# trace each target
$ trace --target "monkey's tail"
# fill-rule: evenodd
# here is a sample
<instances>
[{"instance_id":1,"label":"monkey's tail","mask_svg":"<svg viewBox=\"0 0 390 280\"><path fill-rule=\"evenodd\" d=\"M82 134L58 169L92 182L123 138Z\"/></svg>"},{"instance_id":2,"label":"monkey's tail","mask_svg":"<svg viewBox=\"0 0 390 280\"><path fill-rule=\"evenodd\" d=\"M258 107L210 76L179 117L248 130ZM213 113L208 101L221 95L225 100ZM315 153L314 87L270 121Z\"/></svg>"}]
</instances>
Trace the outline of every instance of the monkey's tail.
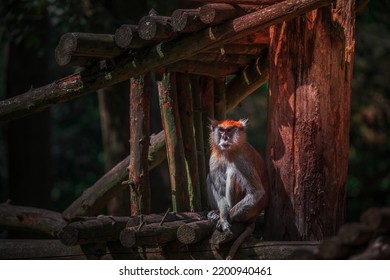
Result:
<instances>
[{"instance_id":1,"label":"monkey's tail","mask_svg":"<svg viewBox=\"0 0 390 280\"><path fill-rule=\"evenodd\" d=\"M254 222L250 224L249 224L241 234L234 242L230 249L228 254L226 258L226 260L230 260L233 259L237 251L241 245L245 240L245 239L253 233L255 228L255 222Z\"/></svg>"}]
</instances>

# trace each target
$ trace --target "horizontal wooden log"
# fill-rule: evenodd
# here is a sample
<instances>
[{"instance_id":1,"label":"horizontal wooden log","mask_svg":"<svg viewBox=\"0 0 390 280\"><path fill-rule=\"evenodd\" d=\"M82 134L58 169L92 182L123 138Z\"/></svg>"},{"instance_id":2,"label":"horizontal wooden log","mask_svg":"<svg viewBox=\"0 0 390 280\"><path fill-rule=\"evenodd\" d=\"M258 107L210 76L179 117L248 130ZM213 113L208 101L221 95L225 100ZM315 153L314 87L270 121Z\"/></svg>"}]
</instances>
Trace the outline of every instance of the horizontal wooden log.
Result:
<instances>
[{"instance_id":1,"label":"horizontal wooden log","mask_svg":"<svg viewBox=\"0 0 390 280\"><path fill-rule=\"evenodd\" d=\"M170 17L162 16L146 16L141 18L138 24L138 33L141 38L145 40L156 40L160 41L161 40L172 39L175 35L175 34L170 23Z\"/></svg>"},{"instance_id":2,"label":"horizontal wooden log","mask_svg":"<svg viewBox=\"0 0 390 280\"><path fill-rule=\"evenodd\" d=\"M154 245L158 244L160 245L168 243L173 241L177 239L177 231L179 227L185 224L185 220L181 221L166 222L162 224L158 223L151 224L145 225L140 228L139 226L133 227L128 227L122 230L120 234L120 241L123 246L128 247L134 247L141 246Z\"/></svg>"},{"instance_id":3,"label":"horizontal wooden log","mask_svg":"<svg viewBox=\"0 0 390 280\"><path fill-rule=\"evenodd\" d=\"M43 233L53 237L57 237L58 232L66 225L66 221L62 217L60 213L48 210L38 208L12 205L3 203L0 206L0 228L9 230L12 229L27 231L35 231Z\"/></svg>"},{"instance_id":4,"label":"horizontal wooden log","mask_svg":"<svg viewBox=\"0 0 390 280\"><path fill-rule=\"evenodd\" d=\"M197 9L179 9L174 11L171 16L171 24L174 32L187 33L197 31L207 26L200 20L199 12L199 8Z\"/></svg>"},{"instance_id":5,"label":"horizontal wooden log","mask_svg":"<svg viewBox=\"0 0 390 280\"><path fill-rule=\"evenodd\" d=\"M150 46L156 42L152 40L143 40L139 35L137 29L138 28L136 25L132 25L122 24L115 32L115 43L120 47L126 49L138 49Z\"/></svg>"},{"instance_id":6,"label":"horizontal wooden log","mask_svg":"<svg viewBox=\"0 0 390 280\"><path fill-rule=\"evenodd\" d=\"M186 244L193 244L205 239L208 239L211 235L215 227L212 222L211 222L206 219L205 220L197 221L181 225L178 229L177 232L177 238L181 243Z\"/></svg>"},{"instance_id":7,"label":"horizontal wooden log","mask_svg":"<svg viewBox=\"0 0 390 280\"><path fill-rule=\"evenodd\" d=\"M60 41L55 50L55 57L58 64L62 66L69 64L73 56L82 56L104 58L111 58L119 55L123 53L123 49L119 48L115 43L114 39L114 35L108 34L77 33L65 33L60 39Z\"/></svg>"},{"instance_id":8,"label":"horizontal wooden log","mask_svg":"<svg viewBox=\"0 0 390 280\"><path fill-rule=\"evenodd\" d=\"M0 249L1 247L0 259L125 259L129 260L138 259L175 259L173 260L182 259L200 260L209 259L224 259L230 244L226 244L226 247L217 252L211 248L210 244L206 241L192 245L184 246L180 243L162 247L156 246L133 248L128 248L123 246L118 242L70 246L63 245L59 240L14 240L0 239ZM314 250L318 243L309 241L305 242L273 242L263 241L254 238L250 238L241 246L236 255L236 259L248 259L265 260L288 259L293 252L298 249L304 249L310 251Z\"/></svg>"},{"instance_id":9,"label":"horizontal wooden log","mask_svg":"<svg viewBox=\"0 0 390 280\"><path fill-rule=\"evenodd\" d=\"M106 205L108 201L126 187L122 183L128 176L127 168L129 164L129 156L115 166L89 188L84 191L82 195L71 204L62 214L64 218L68 219L80 216L90 216L97 215L102 208ZM166 158L165 141L164 131L163 131L155 135L151 135L151 141L149 151L149 171L159 164Z\"/></svg>"},{"instance_id":10,"label":"horizontal wooden log","mask_svg":"<svg viewBox=\"0 0 390 280\"><path fill-rule=\"evenodd\" d=\"M370 229L377 231L386 232L390 232L390 208L371 208L364 212L361 217L361 221Z\"/></svg>"},{"instance_id":11,"label":"horizontal wooden log","mask_svg":"<svg viewBox=\"0 0 390 280\"><path fill-rule=\"evenodd\" d=\"M59 232L58 237L61 242L65 245L69 246L85 244L99 242L105 242L109 241L118 240L120 232L126 227L129 217L119 217L103 216L99 216L96 218L83 220L72 222L67 225Z\"/></svg>"},{"instance_id":12,"label":"horizontal wooden log","mask_svg":"<svg viewBox=\"0 0 390 280\"><path fill-rule=\"evenodd\" d=\"M133 227L138 226L143 222L146 224L151 224L155 223L168 222L188 220L205 220L207 217L207 212L182 212L178 213L174 212L168 212L164 214L156 214L140 215L136 217L130 217L126 227Z\"/></svg>"},{"instance_id":13,"label":"horizontal wooden log","mask_svg":"<svg viewBox=\"0 0 390 280\"><path fill-rule=\"evenodd\" d=\"M237 64L225 63L221 62L215 63L211 63L196 61L186 60L178 62L168 65L165 69L171 72L178 72L187 73L204 76L217 77L224 77L235 73L239 71L243 66Z\"/></svg>"},{"instance_id":14,"label":"horizontal wooden log","mask_svg":"<svg viewBox=\"0 0 390 280\"><path fill-rule=\"evenodd\" d=\"M238 16L238 12L234 6L227 4L207 4L209 5L205 5L200 8L200 19L204 24L211 25L215 25L223 22L230 19L234 18Z\"/></svg>"}]
</instances>

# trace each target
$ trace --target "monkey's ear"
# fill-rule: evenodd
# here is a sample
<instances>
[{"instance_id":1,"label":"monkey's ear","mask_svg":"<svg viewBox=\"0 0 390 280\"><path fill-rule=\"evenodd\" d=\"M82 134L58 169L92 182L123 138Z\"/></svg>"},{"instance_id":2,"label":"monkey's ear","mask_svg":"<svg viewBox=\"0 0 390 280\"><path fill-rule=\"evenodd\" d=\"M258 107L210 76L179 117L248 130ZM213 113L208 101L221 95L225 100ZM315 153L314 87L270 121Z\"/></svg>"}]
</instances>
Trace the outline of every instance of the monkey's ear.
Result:
<instances>
[{"instance_id":1,"label":"monkey's ear","mask_svg":"<svg viewBox=\"0 0 390 280\"><path fill-rule=\"evenodd\" d=\"M218 121L214 119L209 118L209 123L210 123L209 127L212 132L218 124Z\"/></svg>"},{"instance_id":2,"label":"monkey's ear","mask_svg":"<svg viewBox=\"0 0 390 280\"><path fill-rule=\"evenodd\" d=\"M239 121L244 129L246 129L248 125L248 121L250 121L246 118L244 119L240 119Z\"/></svg>"}]
</instances>

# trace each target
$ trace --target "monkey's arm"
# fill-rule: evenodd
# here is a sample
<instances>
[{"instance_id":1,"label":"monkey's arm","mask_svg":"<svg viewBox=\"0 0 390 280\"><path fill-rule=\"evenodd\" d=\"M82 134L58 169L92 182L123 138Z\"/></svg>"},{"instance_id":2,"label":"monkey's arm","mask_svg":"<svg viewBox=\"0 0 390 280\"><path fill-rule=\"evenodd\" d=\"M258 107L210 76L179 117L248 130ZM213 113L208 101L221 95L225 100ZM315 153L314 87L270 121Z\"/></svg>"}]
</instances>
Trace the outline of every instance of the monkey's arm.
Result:
<instances>
[{"instance_id":1,"label":"monkey's arm","mask_svg":"<svg viewBox=\"0 0 390 280\"><path fill-rule=\"evenodd\" d=\"M250 221L256 217L266 206L268 201L268 197L265 189L257 175L252 174L252 176L246 180L241 177L240 184L242 184L241 188L245 189L246 195L232 207L229 212L230 220L238 222L246 222Z\"/></svg>"}]
</instances>

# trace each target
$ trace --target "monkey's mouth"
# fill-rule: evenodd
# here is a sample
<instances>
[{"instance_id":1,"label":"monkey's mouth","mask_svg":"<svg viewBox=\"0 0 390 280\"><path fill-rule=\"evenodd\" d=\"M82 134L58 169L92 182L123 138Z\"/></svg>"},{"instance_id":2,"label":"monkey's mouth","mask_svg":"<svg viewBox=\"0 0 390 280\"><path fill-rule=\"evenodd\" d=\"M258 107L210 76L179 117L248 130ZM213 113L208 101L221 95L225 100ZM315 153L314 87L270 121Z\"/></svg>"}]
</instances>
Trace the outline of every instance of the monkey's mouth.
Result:
<instances>
[{"instance_id":1,"label":"monkey's mouth","mask_svg":"<svg viewBox=\"0 0 390 280\"><path fill-rule=\"evenodd\" d=\"M222 150L230 148L231 144L228 142L222 142L224 143L220 143L219 145Z\"/></svg>"}]
</instances>

